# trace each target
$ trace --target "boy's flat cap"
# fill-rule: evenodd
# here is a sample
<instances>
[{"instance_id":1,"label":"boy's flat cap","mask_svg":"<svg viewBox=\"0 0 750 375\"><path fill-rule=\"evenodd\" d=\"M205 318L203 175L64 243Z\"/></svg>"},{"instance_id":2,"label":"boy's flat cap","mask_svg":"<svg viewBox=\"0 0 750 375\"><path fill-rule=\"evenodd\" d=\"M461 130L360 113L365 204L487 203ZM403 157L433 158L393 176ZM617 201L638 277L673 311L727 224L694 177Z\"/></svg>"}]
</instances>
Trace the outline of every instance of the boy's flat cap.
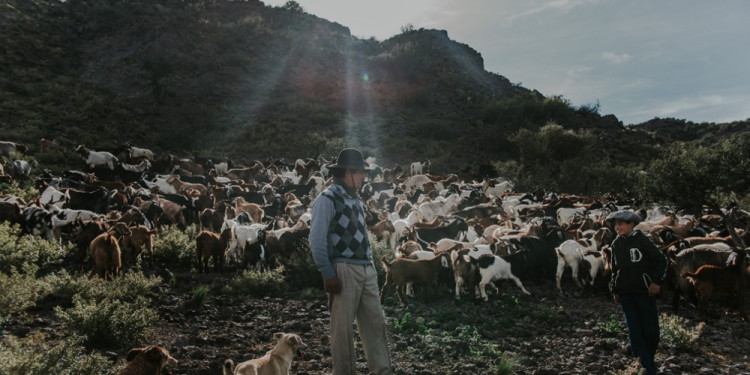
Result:
<instances>
[{"instance_id":1,"label":"boy's flat cap","mask_svg":"<svg viewBox=\"0 0 750 375\"><path fill-rule=\"evenodd\" d=\"M632 211L626 210L622 210L609 214L605 220L609 222L613 222L617 220L627 221L636 223L636 224L642 221L641 217Z\"/></svg>"}]
</instances>

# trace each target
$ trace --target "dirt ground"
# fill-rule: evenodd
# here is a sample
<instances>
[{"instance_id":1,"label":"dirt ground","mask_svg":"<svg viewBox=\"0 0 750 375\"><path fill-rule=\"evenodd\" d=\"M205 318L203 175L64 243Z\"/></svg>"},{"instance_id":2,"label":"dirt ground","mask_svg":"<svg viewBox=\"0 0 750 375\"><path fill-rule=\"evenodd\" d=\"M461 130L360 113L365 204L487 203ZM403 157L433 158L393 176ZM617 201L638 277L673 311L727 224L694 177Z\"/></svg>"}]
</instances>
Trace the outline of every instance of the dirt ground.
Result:
<instances>
[{"instance_id":1,"label":"dirt ground","mask_svg":"<svg viewBox=\"0 0 750 375\"><path fill-rule=\"evenodd\" d=\"M603 290L558 294L552 282L527 286L533 295L524 297L513 283L502 282L500 296L492 294L489 302L455 300L447 286L428 301L420 297L411 298L407 306L401 305L394 294L389 294L384 304L392 359L396 374L502 374L512 361L516 374L635 374L640 366L624 350L627 337L620 309ZM181 278L179 291L167 289L155 298L161 321L149 336L151 343L164 345L180 363L170 371L175 374L220 374L223 361L230 358L237 362L261 356L273 346L272 334L276 332L298 333L308 346L304 356L293 361L292 374L330 374L330 354L327 325L329 318L322 289L311 295L292 290L276 297L238 299L214 294L200 307L193 306L191 288L205 281L186 275ZM747 322L741 321L737 312L714 306L716 317L701 325L694 307L684 303L677 314L672 310L670 294L659 299L659 312L685 318L684 327L698 331L697 349L692 351L676 350L661 346L657 355L657 364L664 374L750 374L750 333ZM367 373L366 363L358 341L361 373ZM563 288L572 291L576 288L571 284Z\"/></svg>"}]
</instances>

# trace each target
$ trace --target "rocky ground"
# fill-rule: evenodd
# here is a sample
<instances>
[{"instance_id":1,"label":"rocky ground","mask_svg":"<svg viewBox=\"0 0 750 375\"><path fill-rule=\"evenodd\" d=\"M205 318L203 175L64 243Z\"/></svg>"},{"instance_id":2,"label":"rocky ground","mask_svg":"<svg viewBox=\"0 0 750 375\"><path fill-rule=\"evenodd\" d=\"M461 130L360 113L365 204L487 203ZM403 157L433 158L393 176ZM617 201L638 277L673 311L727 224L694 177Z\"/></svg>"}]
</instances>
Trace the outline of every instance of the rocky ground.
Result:
<instances>
[{"instance_id":1,"label":"rocky ground","mask_svg":"<svg viewBox=\"0 0 750 375\"><path fill-rule=\"evenodd\" d=\"M518 374L633 374L639 370L635 360L622 349L627 339L619 307L603 292L587 292L560 296L552 284L528 285L533 294L529 297L521 295L514 284L501 283L502 296L494 295L490 302L454 301L447 288L432 300L410 299L409 306L402 306L394 295L389 295L384 305L388 323L388 334L396 374L499 374L512 361ZM235 299L223 296L212 297L201 307L193 307L191 294L170 292L160 296L158 310L162 318L151 339L168 348L180 363L172 370L174 374L220 374L222 362L229 357L236 362L260 356L272 347L273 332L298 333L308 346L304 358L295 360L291 372L302 374L329 374L330 353L327 332L328 313L325 304L325 296L322 291L310 295L294 291L278 297ZM686 351L660 347L656 361L665 374L750 374L750 333L747 323L740 320L736 312L715 308L723 315L701 325L694 307L685 305L677 315L686 319L682 326L700 333L695 351ZM669 297L660 299L659 311L673 316ZM367 373L364 358L361 354L361 373Z\"/></svg>"},{"instance_id":2,"label":"rocky ground","mask_svg":"<svg viewBox=\"0 0 750 375\"><path fill-rule=\"evenodd\" d=\"M638 369L635 359L627 355L623 349L627 337L619 308L604 291L589 291L559 295L551 282L526 285L533 296L523 296L513 283L502 282L502 296L492 295L489 302L455 301L447 287L428 301L422 298L410 298L408 307L401 305L394 293L388 294L384 307L388 323L388 334L395 374L431 375L444 374L636 374ZM298 333L308 346L303 357L293 361L292 374L329 374L330 354L327 332L328 314L322 289L315 291L290 290L276 297L252 298L236 298L212 292L202 305L196 305L193 291L197 286L211 284L212 290L226 283L231 276L211 276L186 273L180 276L178 286L164 287L152 296L161 319L147 337L148 343L167 347L180 364L170 369L172 373L197 375L220 374L223 361L230 358L237 362L261 356L273 346L272 334L276 332ZM670 306L671 296L660 299L659 310L667 315L685 318L680 327L699 332L696 350L674 349L661 345L656 360L664 374L750 374L750 332L736 312L714 306L714 312L720 315L701 325L694 307L685 305L676 315ZM30 327L6 327L10 333L59 330L62 326L50 311L34 311L39 316ZM125 351L121 353L107 352L122 367ZM367 373L361 346L359 342L361 374ZM563 286L567 290L576 289L572 284ZM662 324L663 338L667 328Z\"/></svg>"}]
</instances>

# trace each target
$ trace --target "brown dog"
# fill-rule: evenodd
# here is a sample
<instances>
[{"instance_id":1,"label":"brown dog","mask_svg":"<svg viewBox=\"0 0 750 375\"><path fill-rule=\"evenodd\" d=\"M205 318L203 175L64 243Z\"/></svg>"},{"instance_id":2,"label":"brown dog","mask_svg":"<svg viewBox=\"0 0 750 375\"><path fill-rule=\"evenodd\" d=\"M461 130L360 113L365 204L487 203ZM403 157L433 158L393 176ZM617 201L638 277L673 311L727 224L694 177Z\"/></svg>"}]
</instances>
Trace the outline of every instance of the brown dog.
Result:
<instances>
[{"instance_id":1,"label":"brown dog","mask_svg":"<svg viewBox=\"0 0 750 375\"><path fill-rule=\"evenodd\" d=\"M168 374L165 368L168 365L177 365L177 360L171 356L167 350L158 346L150 346L142 348L135 348L130 350L126 358L128 362L127 366L120 371L117 375L161 375L163 371Z\"/></svg>"},{"instance_id":2,"label":"brown dog","mask_svg":"<svg viewBox=\"0 0 750 375\"><path fill-rule=\"evenodd\" d=\"M224 362L223 375L284 375L289 374L292 360L297 356L301 358L304 357L302 351L306 346L298 335L294 334L276 333L272 336L278 340L276 346L265 354L263 357L246 361L239 364L233 369L234 364L232 360L228 359Z\"/></svg>"}]
</instances>

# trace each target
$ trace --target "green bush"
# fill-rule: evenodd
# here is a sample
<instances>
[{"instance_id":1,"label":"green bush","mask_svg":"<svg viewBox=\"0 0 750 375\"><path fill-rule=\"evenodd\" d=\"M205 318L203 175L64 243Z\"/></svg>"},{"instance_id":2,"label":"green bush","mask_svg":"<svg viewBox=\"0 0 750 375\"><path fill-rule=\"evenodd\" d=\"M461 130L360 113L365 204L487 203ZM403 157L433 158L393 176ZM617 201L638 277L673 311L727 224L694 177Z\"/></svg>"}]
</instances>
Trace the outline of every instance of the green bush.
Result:
<instances>
[{"instance_id":1,"label":"green bush","mask_svg":"<svg viewBox=\"0 0 750 375\"><path fill-rule=\"evenodd\" d=\"M615 337L619 335L624 332L623 323L622 319L615 314L610 314L609 319L605 322L600 322L596 324L596 329L603 331L604 334L610 337Z\"/></svg>"},{"instance_id":2,"label":"green bush","mask_svg":"<svg viewBox=\"0 0 750 375\"><path fill-rule=\"evenodd\" d=\"M222 293L234 296L252 296L257 297L272 296L276 296L285 291L287 285L285 282L283 274L284 268L280 267L264 272L260 272L253 270L244 270L241 275L232 278L226 286L222 288Z\"/></svg>"},{"instance_id":3,"label":"green bush","mask_svg":"<svg viewBox=\"0 0 750 375\"><path fill-rule=\"evenodd\" d=\"M394 318L392 325L393 327L398 333L412 335L425 335L428 333L429 329L425 318L421 316L417 317L412 317L411 312L407 312L400 318Z\"/></svg>"},{"instance_id":4,"label":"green bush","mask_svg":"<svg viewBox=\"0 0 750 375\"><path fill-rule=\"evenodd\" d=\"M662 313L660 317L660 344L664 347L669 348L677 352L698 352L698 345L697 341L704 327L704 323L699 323L695 328L689 328L689 324L687 320L679 316L669 315Z\"/></svg>"},{"instance_id":5,"label":"green bush","mask_svg":"<svg viewBox=\"0 0 750 375\"><path fill-rule=\"evenodd\" d=\"M517 373L520 369L520 359L504 352L498 359L495 365L495 374L502 375L509 375Z\"/></svg>"},{"instance_id":6,"label":"green bush","mask_svg":"<svg viewBox=\"0 0 750 375\"><path fill-rule=\"evenodd\" d=\"M154 264L167 268L178 267L184 269L191 270L196 267L197 260L195 255L197 231L195 226L191 225L184 232L175 226L168 226L163 228L154 238Z\"/></svg>"},{"instance_id":7,"label":"green bush","mask_svg":"<svg viewBox=\"0 0 750 375\"><path fill-rule=\"evenodd\" d=\"M206 285L202 285L197 287L193 291L193 295L192 302L193 306L200 307L206 304L210 290L210 287Z\"/></svg>"},{"instance_id":8,"label":"green bush","mask_svg":"<svg viewBox=\"0 0 750 375\"><path fill-rule=\"evenodd\" d=\"M111 361L97 353L89 353L81 345L82 338L74 336L69 337L59 342L49 342L44 336L38 335L20 339L10 335L0 341L0 349L3 359L0 363L0 374L13 375L38 374L65 374L88 375L98 375L115 374L117 369L112 366Z\"/></svg>"},{"instance_id":9,"label":"green bush","mask_svg":"<svg viewBox=\"0 0 750 375\"><path fill-rule=\"evenodd\" d=\"M27 273L20 273L13 269L9 275L0 272L0 318L20 313L32 306L38 301L45 291L44 283L39 281L33 276L33 272Z\"/></svg>"},{"instance_id":10,"label":"green bush","mask_svg":"<svg viewBox=\"0 0 750 375\"><path fill-rule=\"evenodd\" d=\"M127 348L138 345L146 330L158 320L158 314L148 307L149 301L142 297L138 297L132 302L127 302L111 298L106 298L99 300L87 300L76 294L73 299L73 307L69 309L55 308L55 313L66 322L71 332L84 338L83 342L87 347L108 348Z\"/></svg>"},{"instance_id":11,"label":"green bush","mask_svg":"<svg viewBox=\"0 0 750 375\"><path fill-rule=\"evenodd\" d=\"M74 296L79 296L88 300L99 300L107 298L128 301L133 301L137 298L145 295L149 292L153 290L161 283L161 279L154 277L146 277L142 274L138 272L129 272L122 274L118 277L106 282L98 278L92 278L85 275L80 276L70 275L66 271L49 278L47 282L52 296L62 300L72 301Z\"/></svg>"},{"instance_id":12,"label":"green bush","mask_svg":"<svg viewBox=\"0 0 750 375\"><path fill-rule=\"evenodd\" d=\"M29 235L20 235L21 231L17 226L10 227L6 222L0 225L0 272L5 273L7 275L14 269L21 273L26 273L35 272L43 275L53 271L59 269L66 254L71 253L72 245L68 245L61 247L53 242L44 240L38 237Z\"/></svg>"}]
</instances>

